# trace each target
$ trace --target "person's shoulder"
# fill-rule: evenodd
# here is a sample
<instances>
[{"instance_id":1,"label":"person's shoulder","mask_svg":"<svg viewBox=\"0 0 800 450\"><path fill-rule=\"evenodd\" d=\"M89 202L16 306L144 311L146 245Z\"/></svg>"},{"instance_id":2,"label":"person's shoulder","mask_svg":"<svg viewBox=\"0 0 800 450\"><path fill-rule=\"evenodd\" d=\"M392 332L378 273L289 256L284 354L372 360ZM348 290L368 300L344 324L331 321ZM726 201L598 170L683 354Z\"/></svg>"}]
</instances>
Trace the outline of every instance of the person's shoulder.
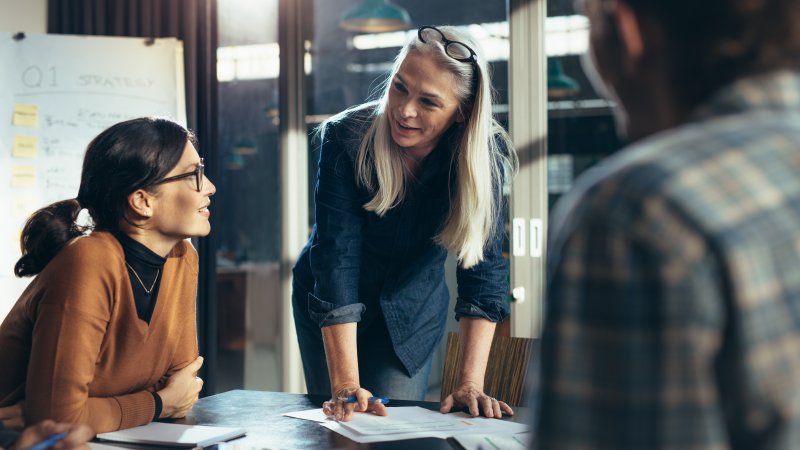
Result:
<instances>
[{"instance_id":1,"label":"person's shoulder","mask_svg":"<svg viewBox=\"0 0 800 450\"><path fill-rule=\"evenodd\" d=\"M109 268L108 261L116 256L122 258L122 249L120 244L111 233L103 231L95 231L88 235L75 238L66 244L64 248L58 253L52 262L57 262L61 264L78 264L82 266L89 266L95 268Z\"/></svg>"},{"instance_id":2,"label":"person's shoulder","mask_svg":"<svg viewBox=\"0 0 800 450\"><path fill-rule=\"evenodd\" d=\"M661 186L669 175L662 167L662 163L658 161L658 147L648 143L629 146L606 158L580 175L575 181L571 189L557 203L551 216L551 226L557 229L567 230L578 224L597 226L599 222L609 226L627 226L639 215L641 207L649 198L660 193Z\"/></svg>"},{"instance_id":3,"label":"person's shoulder","mask_svg":"<svg viewBox=\"0 0 800 450\"><path fill-rule=\"evenodd\" d=\"M168 255L168 260L176 260L183 264L187 264L195 274L199 274L199 256L197 251L190 239L185 239L175 245Z\"/></svg>"},{"instance_id":4,"label":"person's shoulder","mask_svg":"<svg viewBox=\"0 0 800 450\"><path fill-rule=\"evenodd\" d=\"M628 146L608 157L578 177L573 187L557 207L554 218L569 210L571 215L586 223L598 221L608 226L629 227L634 222L653 218L653 214L685 214L687 205L695 201L696 189L684 185L686 173L697 160L704 133L697 126L683 126L652 135ZM657 208L653 205L663 205Z\"/></svg>"},{"instance_id":5,"label":"person's shoulder","mask_svg":"<svg viewBox=\"0 0 800 450\"><path fill-rule=\"evenodd\" d=\"M37 290L45 289L51 293L42 299L40 304L48 303L59 304L68 298L69 304L74 310L95 316L103 320L107 319L114 297L111 293L120 286L121 280L127 275L122 247L112 234L102 231L93 231L91 234L73 239L49 262L35 280Z\"/></svg>"}]
</instances>

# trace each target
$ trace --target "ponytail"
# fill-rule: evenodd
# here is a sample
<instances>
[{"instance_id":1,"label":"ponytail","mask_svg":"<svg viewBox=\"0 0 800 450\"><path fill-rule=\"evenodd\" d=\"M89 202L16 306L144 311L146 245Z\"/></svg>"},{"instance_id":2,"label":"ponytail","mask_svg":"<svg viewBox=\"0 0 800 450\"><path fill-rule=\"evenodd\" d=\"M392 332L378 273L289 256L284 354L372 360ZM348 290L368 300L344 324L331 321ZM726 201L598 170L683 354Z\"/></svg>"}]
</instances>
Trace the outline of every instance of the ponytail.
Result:
<instances>
[{"instance_id":1,"label":"ponytail","mask_svg":"<svg viewBox=\"0 0 800 450\"><path fill-rule=\"evenodd\" d=\"M86 229L75 223L81 208L80 204L76 198L57 202L40 209L31 215L24 226L20 240L22 256L15 265L14 272L17 277L31 276L40 273L53 257L73 238L83 235Z\"/></svg>"}]
</instances>

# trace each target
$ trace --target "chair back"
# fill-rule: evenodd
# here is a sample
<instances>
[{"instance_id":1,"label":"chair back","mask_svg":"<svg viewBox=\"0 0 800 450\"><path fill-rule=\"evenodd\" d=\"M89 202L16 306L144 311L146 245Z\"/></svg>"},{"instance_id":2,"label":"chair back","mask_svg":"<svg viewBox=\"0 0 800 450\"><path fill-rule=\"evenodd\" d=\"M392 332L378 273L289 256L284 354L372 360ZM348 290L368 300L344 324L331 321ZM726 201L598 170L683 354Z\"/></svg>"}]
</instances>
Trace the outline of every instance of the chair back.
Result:
<instances>
[{"instance_id":1,"label":"chair back","mask_svg":"<svg viewBox=\"0 0 800 450\"><path fill-rule=\"evenodd\" d=\"M520 406L528 397L527 386L528 368L536 340L529 338L509 337L496 335L493 339L486 370L484 384L484 392L488 395L503 401L512 406ZM457 382L458 364L460 359L459 334L451 331L447 338L447 345L442 384L441 401L454 390Z\"/></svg>"}]
</instances>

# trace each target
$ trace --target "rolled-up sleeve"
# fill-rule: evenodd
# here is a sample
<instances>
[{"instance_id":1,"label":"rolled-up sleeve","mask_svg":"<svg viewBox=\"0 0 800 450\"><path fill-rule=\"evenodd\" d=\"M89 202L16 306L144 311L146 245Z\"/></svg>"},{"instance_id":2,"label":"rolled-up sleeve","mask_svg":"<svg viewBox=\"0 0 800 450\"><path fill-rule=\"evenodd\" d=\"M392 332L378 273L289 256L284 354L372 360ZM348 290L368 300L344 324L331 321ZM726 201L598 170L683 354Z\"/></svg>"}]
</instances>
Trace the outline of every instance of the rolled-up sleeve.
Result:
<instances>
[{"instance_id":1,"label":"rolled-up sleeve","mask_svg":"<svg viewBox=\"0 0 800 450\"><path fill-rule=\"evenodd\" d=\"M354 169L354 154L349 154L335 130L325 130L322 141L315 197L316 228L309 255L311 269L315 282L313 293L308 296L309 315L319 322L320 327L343 323L360 321L365 307L359 300L359 277L361 265L362 230L366 213L362 206L367 200L356 184Z\"/></svg>"},{"instance_id":2,"label":"rolled-up sleeve","mask_svg":"<svg viewBox=\"0 0 800 450\"><path fill-rule=\"evenodd\" d=\"M501 321L511 313L507 298L508 294L509 272L507 259L502 255L503 242L505 237L504 227L508 209L507 200L500 195L500 212L495 222L493 235L485 251L483 261L469 269L457 268L458 296L455 308L456 320L463 317L482 318L495 322Z\"/></svg>"}]
</instances>

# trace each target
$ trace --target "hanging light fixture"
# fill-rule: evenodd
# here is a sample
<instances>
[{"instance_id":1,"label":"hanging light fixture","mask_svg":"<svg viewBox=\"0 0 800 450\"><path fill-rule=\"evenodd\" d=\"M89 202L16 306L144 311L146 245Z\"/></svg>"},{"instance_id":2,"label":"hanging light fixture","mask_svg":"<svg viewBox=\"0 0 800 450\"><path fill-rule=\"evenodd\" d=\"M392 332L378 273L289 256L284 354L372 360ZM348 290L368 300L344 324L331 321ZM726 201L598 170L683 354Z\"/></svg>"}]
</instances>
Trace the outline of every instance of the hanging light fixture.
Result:
<instances>
[{"instance_id":1,"label":"hanging light fixture","mask_svg":"<svg viewBox=\"0 0 800 450\"><path fill-rule=\"evenodd\" d=\"M245 160L243 156L239 154L233 153L229 153L224 157L223 162L225 169L229 170L234 171L242 170L245 165Z\"/></svg>"},{"instance_id":2,"label":"hanging light fixture","mask_svg":"<svg viewBox=\"0 0 800 450\"><path fill-rule=\"evenodd\" d=\"M547 80L547 85L548 97L567 97L572 96L580 92L580 85L572 78L565 74L560 60L553 58L548 58L547 65L548 69Z\"/></svg>"},{"instance_id":3,"label":"hanging light fixture","mask_svg":"<svg viewBox=\"0 0 800 450\"><path fill-rule=\"evenodd\" d=\"M350 31L373 33L403 30L410 28L412 24L409 14L405 9L393 4L388 0L362 0L361 3L346 11L340 18L340 27Z\"/></svg>"},{"instance_id":4,"label":"hanging light fixture","mask_svg":"<svg viewBox=\"0 0 800 450\"><path fill-rule=\"evenodd\" d=\"M233 147L231 153L239 155L253 155L257 153L257 147L256 143L252 140L248 138L240 138Z\"/></svg>"}]
</instances>

